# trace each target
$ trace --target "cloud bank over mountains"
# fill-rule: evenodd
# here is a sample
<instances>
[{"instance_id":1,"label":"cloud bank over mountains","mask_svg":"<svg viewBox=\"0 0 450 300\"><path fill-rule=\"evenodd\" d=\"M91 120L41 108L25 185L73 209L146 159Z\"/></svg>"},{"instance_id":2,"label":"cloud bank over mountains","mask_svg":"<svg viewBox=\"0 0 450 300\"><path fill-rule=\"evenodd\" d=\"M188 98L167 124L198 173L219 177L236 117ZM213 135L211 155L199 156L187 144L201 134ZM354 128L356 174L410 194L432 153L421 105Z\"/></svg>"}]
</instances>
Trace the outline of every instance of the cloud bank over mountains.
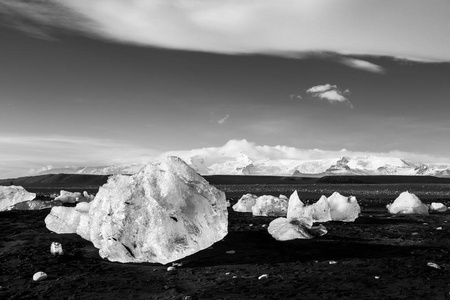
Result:
<instances>
[{"instance_id":1,"label":"cloud bank over mountains","mask_svg":"<svg viewBox=\"0 0 450 300\"><path fill-rule=\"evenodd\" d=\"M137 171L144 163L163 156L172 155L178 156L205 174L210 174L227 172L233 174L240 171L235 169L240 167L244 168L256 161L267 170L275 172L288 172L296 170L285 169L297 166L299 161L307 161L330 160L320 163L324 168L330 164L334 164L341 157L353 158L364 157L398 158L413 162L450 164L450 158L435 157L427 155L400 151L379 152L350 151L345 149L339 150L304 149L280 145L273 146L256 144L245 140L231 140L222 146L201 148L196 149L164 152L142 148L111 140L97 140L88 138L70 139L65 139L61 137L33 137L23 138L1 137L2 157L0 161L0 173L3 178L9 178L33 175L40 173L58 173L62 169L80 170L89 166L93 172L100 166L113 166L111 167L102 167L106 173L123 168L127 168L132 171Z\"/></svg>"},{"instance_id":2,"label":"cloud bank over mountains","mask_svg":"<svg viewBox=\"0 0 450 300\"><path fill-rule=\"evenodd\" d=\"M53 26L123 43L183 50L189 50L233 54L269 54L286 56L297 52L293 57L302 57L297 53L324 52L340 53L346 55L366 55L402 57L426 61L450 61L450 37L445 29L449 26L448 14L450 3L445 0L438 0L428 4L421 0L399 0L392 2L349 0L344 1L330 0L287 0L283 1L263 0L198 0L186 1L164 0L59 0L37 1L5 0L0 4L0 11L12 21L17 28L45 35L48 28ZM382 68L369 62L358 59L350 59L341 62L353 67L380 73Z\"/></svg>"}]
</instances>

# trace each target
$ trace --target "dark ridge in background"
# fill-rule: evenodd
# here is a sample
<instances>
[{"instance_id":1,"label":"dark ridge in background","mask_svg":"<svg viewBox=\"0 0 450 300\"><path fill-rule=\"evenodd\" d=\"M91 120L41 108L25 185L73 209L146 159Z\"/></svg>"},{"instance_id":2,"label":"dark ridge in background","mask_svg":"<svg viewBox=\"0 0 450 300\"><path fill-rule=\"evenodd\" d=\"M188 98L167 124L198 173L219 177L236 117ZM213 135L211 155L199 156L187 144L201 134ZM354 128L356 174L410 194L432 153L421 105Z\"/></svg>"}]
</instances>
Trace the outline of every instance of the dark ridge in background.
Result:
<instances>
[{"instance_id":1,"label":"dark ridge in background","mask_svg":"<svg viewBox=\"0 0 450 300\"><path fill-rule=\"evenodd\" d=\"M247 185L251 184L266 185L315 184L450 184L450 178L441 178L430 176L334 176L326 176L319 178L290 176L261 176L239 175L210 175L204 177L208 182L214 185ZM72 188L97 189L101 186L106 183L110 175L65 174L47 174L42 175L0 180L0 185L6 186L13 185L23 186L25 188Z\"/></svg>"}]
</instances>

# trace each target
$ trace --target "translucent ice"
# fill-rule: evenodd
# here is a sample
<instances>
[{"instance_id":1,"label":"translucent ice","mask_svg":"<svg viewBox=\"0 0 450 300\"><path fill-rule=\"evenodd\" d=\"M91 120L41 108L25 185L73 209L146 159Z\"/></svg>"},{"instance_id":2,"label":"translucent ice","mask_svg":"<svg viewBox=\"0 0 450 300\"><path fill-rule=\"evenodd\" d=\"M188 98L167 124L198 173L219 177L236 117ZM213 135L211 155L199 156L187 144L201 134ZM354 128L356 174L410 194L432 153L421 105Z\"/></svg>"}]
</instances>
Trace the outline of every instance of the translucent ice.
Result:
<instances>
[{"instance_id":1,"label":"translucent ice","mask_svg":"<svg viewBox=\"0 0 450 300\"><path fill-rule=\"evenodd\" d=\"M18 203L32 200L36 197L36 193L30 193L20 186L0 186L0 211L8 210L10 207Z\"/></svg>"}]
</instances>

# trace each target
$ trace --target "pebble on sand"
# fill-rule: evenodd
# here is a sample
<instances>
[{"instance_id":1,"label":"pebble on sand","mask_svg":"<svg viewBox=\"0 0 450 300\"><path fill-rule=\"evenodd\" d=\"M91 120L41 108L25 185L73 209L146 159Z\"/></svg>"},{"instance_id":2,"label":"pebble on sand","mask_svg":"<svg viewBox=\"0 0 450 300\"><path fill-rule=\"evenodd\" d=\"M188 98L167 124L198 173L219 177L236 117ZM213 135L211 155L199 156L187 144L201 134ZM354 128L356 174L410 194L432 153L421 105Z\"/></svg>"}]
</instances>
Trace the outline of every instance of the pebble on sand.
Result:
<instances>
[{"instance_id":1,"label":"pebble on sand","mask_svg":"<svg viewBox=\"0 0 450 300\"><path fill-rule=\"evenodd\" d=\"M40 281L44 280L49 276L44 272L40 271L36 273L33 276L33 280L36 281Z\"/></svg>"},{"instance_id":2,"label":"pebble on sand","mask_svg":"<svg viewBox=\"0 0 450 300\"><path fill-rule=\"evenodd\" d=\"M441 269L441 267L437 264L432 262L428 262L427 265L430 267L437 269Z\"/></svg>"},{"instance_id":3,"label":"pebble on sand","mask_svg":"<svg viewBox=\"0 0 450 300\"><path fill-rule=\"evenodd\" d=\"M51 254L56 256L57 255L63 255L63 249L61 243L57 242L52 242L50 249Z\"/></svg>"}]
</instances>

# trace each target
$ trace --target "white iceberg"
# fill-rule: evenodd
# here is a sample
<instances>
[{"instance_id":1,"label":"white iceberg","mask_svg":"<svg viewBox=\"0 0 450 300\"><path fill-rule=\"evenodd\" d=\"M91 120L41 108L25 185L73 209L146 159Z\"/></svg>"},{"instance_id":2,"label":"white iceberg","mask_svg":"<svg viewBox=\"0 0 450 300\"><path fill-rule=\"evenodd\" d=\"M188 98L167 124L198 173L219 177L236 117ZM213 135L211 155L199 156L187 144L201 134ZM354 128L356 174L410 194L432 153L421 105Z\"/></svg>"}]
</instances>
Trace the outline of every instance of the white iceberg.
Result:
<instances>
[{"instance_id":1,"label":"white iceberg","mask_svg":"<svg viewBox=\"0 0 450 300\"><path fill-rule=\"evenodd\" d=\"M107 183L101 187L91 205L90 212L90 239L99 250L99 255L112 261L125 262L156 262L164 264L177 260L209 247L226 236L228 224L228 215L225 196L223 192L212 186L179 158L175 157L170 157L147 165L139 172L131 176L118 175L110 177Z\"/></svg>"},{"instance_id":2,"label":"white iceberg","mask_svg":"<svg viewBox=\"0 0 450 300\"><path fill-rule=\"evenodd\" d=\"M18 203L28 201L35 199L36 195L35 193L30 193L21 186L17 186L11 185L13 186L0 186L0 211L10 210L8 209Z\"/></svg>"},{"instance_id":3,"label":"white iceberg","mask_svg":"<svg viewBox=\"0 0 450 300\"><path fill-rule=\"evenodd\" d=\"M251 194L246 194L242 196L241 197L236 204L232 207L234 211L239 212L252 212L252 207L256 204L256 200L258 197L258 196Z\"/></svg>"},{"instance_id":4,"label":"white iceberg","mask_svg":"<svg viewBox=\"0 0 450 300\"><path fill-rule=\"evenodd\" d=\"M402 193L397 197L393 203L386 206L390 214L414 214L429 215L429 209L427 205L423 204L419 198L414 194L410 193L406 191Z\"/></svg>"},{"instance_id":5,"label":"white iceberg","mask_svg":"<svg viewBox=\"0 0 450 300\"><path fill-rule=\"evenodd\" d=\"M288 205L288 201L285 199L281 199L277 197L268 195L257 197L255 205L252 208L252 212L253 216L286 216L287 212Z\"/></svg>"},{"instance_id":6,"label":"white iceberg","mask_svg":"<svg viewBox=\"0 0 450 300\"><path fill-rule=\"evenodd\" d=\"M330 212L331 220L336 221L348 222L352 222L356 220L361 212L361 210L356 198L352 196L348 197L342 196L338 192L334 192L327 200L330 208Z\"/></svg>"}]
</instances>

